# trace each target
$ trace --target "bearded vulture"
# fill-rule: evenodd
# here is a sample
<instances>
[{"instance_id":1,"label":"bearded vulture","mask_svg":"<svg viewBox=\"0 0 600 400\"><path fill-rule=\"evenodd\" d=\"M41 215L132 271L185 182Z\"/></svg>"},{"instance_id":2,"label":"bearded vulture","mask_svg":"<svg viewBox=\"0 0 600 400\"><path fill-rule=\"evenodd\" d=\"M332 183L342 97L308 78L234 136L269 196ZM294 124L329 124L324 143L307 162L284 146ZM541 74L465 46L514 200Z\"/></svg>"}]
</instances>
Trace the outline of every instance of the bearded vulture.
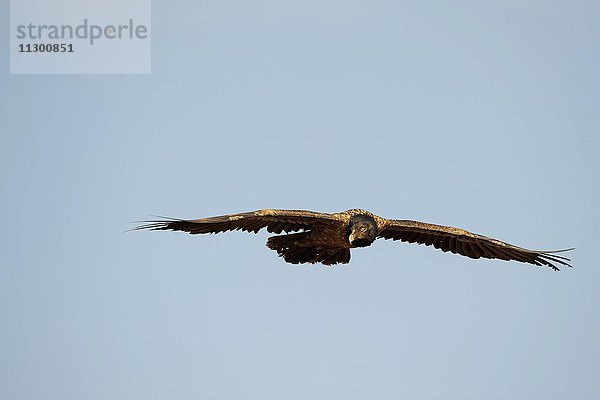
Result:
<instances>
[{"instance_id":1,"label":"bearded vulture","mask_svg":"<svg viewBox=\"0 0 600 400\"><path fill-rule=\"evenodd\" d=\"M286 262L294 264L307 263L321 263L325 265L345 264L350 262L350 249L369 246L378 238L400 240L404 242L431 245L443 251L455 253L475 259L482 257L490 259L513 260L538 266L546 266L558 272L560 265L572 267L569 263L570 259L556 254L574 249L548 251L530 250L488 237L472 233L462 229L408 220L385 219L362 209L353 209L333 214L299 210L286 210L264 209L255 211L192 220L168 219L147 221L133 230L162 230L183 231L192 234L217 233L238 230L256 233L265 227L268 232L279 234L268 238L267 247L276 251Z\"/></svg>"}]
</instances>

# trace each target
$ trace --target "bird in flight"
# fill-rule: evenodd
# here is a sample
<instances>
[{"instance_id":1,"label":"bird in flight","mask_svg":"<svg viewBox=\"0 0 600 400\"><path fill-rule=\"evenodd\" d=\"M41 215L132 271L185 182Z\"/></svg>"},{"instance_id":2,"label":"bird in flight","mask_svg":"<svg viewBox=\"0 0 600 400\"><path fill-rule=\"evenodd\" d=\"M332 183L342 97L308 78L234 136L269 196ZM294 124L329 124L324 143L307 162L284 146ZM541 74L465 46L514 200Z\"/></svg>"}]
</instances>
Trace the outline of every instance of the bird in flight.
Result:
<instances>
[{"instance_id":1,"label":"bird in flight","mask_svg":"<svg viewBox=\"0 0 600 400\"><path fill-rule=\"evenodd\" d=\"M557 254L571 249L548 251L529 250L495 239L456 228L409 220L385 219L362 209L353 209L333 214L299 210L287 210L264 209L255 211L192 220L168 219L147 221L133 230L163 230L182 231L192 234L217 233L238 230L257 233L265 227L268 232L278 234L267 239L267 247L276 251L286 262L294 264L306 263L330 265L350 263L350 249L370 246L376 239L381 238L432 246L445 252L450 252L476 259L482 258L507 260L513 260L538 266L545 266L558 271L560 266L571 266L568 258Z\"/></svg>"}]
</instances>

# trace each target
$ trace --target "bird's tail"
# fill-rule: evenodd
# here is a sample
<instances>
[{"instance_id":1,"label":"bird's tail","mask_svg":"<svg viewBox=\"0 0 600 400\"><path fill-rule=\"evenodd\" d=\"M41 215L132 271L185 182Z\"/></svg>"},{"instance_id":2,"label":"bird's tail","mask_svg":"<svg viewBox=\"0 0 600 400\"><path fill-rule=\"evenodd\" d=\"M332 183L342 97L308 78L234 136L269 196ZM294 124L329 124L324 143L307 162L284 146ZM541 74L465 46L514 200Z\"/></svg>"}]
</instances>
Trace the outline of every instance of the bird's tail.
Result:
<instances>
[{"instance_id":1,"label":"bird's tail","mask_svg":"<svg viewBox=\"0 0 600 400\"><path fill-rule=\"evenodd\" d=\"M322 263L326 265L332 265L340 263L348 263L350 260L350 249L328 248L317 246L310 242L309 238L310 232L301 232L291 234L275 236L270 237L267 242L267 247L278 252L279 256L284 258L286 262L294 264L307 263Z\"/></svg>"}]
</instances>

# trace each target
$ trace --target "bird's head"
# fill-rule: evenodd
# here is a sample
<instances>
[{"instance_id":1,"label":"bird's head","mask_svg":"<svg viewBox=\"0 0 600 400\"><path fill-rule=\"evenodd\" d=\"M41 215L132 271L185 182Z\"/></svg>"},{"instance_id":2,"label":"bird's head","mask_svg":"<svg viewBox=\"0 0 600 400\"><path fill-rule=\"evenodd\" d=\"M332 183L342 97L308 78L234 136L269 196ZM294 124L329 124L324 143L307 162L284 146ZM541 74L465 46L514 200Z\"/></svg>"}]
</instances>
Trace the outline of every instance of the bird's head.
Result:
<instances>
[{"instance_id":1,"label":"bird's head","mask_svg":"<svg viewBox=\"0 0 600 400\"><path fill-rule=\"evenodd\" d=\"M348 239L352 247L365 247L371 245L376 238L377 234L377 226L374 220L371 221L372 218L360 218L350 223L349 231L349 235Z\"/></svg>"}]
</instances>

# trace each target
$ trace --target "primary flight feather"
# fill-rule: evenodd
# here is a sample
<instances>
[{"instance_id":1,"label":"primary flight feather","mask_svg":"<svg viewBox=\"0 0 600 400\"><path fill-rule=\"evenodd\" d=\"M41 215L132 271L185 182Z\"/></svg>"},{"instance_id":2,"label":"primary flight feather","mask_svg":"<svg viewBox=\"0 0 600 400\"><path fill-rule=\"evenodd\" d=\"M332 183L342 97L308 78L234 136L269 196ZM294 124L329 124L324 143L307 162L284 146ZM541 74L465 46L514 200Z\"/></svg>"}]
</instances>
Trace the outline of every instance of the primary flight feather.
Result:
<instances>
[{"instance_id":1,"label":"primary flight feather","mask_svg":"<svg viewBox=\"0 0 600 400\"><path fill-rule=\"evenodd\" d=\"M556 254L573 249L547 251L529 250L495 239L472 233L462 229L408 220L399 220L385 219L364 210L354 209L332 214L300 210L284 210L264 209L256 211L191 220L169 219L147 221L133 230L164 230L183 231L192 234L218 233L235 230L239 230L256 233L265 227L268 232L279 234L268 238L267 246L278 253L286 262L294 264L305 263L321 263L326 265L343 264L350 262L350 249L369 246L378 238L400 240L404 242L431 245L445 252L450 252L476 259L481 258L512 260L540 266L546 266L558 271L560 266L570 266L570 259Z\"/></svg>"}]
</instances>

